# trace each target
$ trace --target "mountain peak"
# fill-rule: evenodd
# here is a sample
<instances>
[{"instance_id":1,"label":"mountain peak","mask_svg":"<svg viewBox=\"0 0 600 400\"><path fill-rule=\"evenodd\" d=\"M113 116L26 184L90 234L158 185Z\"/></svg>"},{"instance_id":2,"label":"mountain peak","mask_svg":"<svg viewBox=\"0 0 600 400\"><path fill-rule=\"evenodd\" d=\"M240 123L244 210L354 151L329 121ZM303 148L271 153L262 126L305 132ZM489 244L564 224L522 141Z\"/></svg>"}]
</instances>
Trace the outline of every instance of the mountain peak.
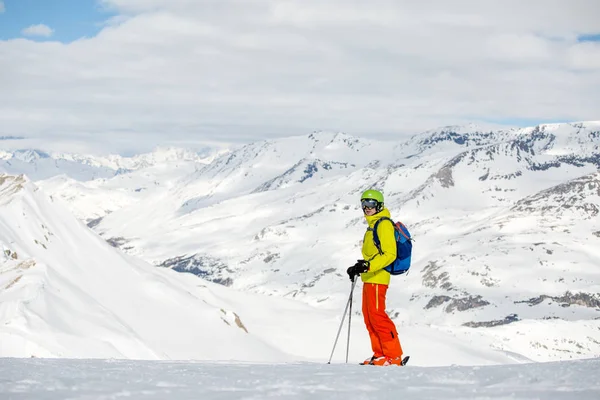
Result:
<instances>
[{"instance_id":1,"label":"mountain peak","mask_svg":"<svg viewBox=\"0 0 600 400\"><path fill-rule=\"evenodd\" d=\"M0 174L0 200L1 204L7 204L11 202L15 195L23 190L28 181L24 175L19 175L17 176L5 174Z\"/></svg>"},{"instance_id":2,"label":"mountain peak","mask_svg":"<svg viewBox=\"0 0 600 400\"><path fill-rule=\"evenodd\" d=\"M25 162L30 162L42 159L46 159L51 158L50 154L40 150L34 149L20 149L13 152L13 158L18 159Z\"/></svg>"}]
</instances>

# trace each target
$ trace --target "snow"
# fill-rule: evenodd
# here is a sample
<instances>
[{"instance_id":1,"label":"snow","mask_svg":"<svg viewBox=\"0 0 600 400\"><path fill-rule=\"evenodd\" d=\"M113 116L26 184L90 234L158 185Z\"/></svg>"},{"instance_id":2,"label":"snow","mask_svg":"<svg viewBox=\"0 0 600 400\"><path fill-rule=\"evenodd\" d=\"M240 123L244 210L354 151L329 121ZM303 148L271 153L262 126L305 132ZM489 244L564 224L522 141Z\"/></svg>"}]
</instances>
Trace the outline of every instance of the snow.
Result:
<instances>
[{"instance_id":1,"label":"snow","mask_svg":"<svg viewBox=\"0 0 600 400\"><path fill-rule=\"evenodd\" d=\"M598 398L598 364L600 319L600 231L596 223L600 202L597 123L557 124L519 130L488 132L475 127L451 127L418 135L405 143L385 143L329 132L249 144L206 163L199 154L172 149L127 159L134 170L90 180L88 172L117 165L114 158L20 152L9 174L0 174L0 358L0 397L82 398L164 396L169 389L177 398L328 397L407 396L411 398ZM416 240L411 273L393 278L386 305L397 326L405 353L411 356L410 365L402 370L365 369L354 364L371 355L360 309L360 282L355 289L349 355L352 365L344 365L347 325L343 330L331 365L326 365L351 287L344 270L360 256L360 244L365 226L356 197L367 187L383 188L392 216L405 222ZM43 160L54 163L53 169L42 171L43 180L14 174L41 170ZM0 153L4 161L13 159L15 153ZM575 379L582 370L588 371L583 379Z\"/></svg>"},{"instance_id":2,"label":"snow","mask_svg":"<svg viewBox=\"0 0 600 400\"><path fill-rule=\"evenodd\" d=\"M244 333L226 320L229 308L220 301L211 299L210 289L200 288L197 281L184 286L184 277L170 270L158 269L118 252L57 204L51 202L25 178L3 177L1 199L6 203L0 210L0 241L3 245L4 262L0 267L0 317L0 354L7 356L20 356L27 354L44 357L117 357L151 359L170 358L234 358L243 354L243 349L250 347L255 351L252 360L286 359L284 355L263 343L261 339ZM195 346L198 341L207 343L218 339L233 343L227 347Z\"/></svg>"},{"instance_id":3,"label":"snow","mask_svg":"<svg viewBox=\"0 0 600 400\"><path fill-rule=\"evenodd\" d=\"M397 399L408 398L414 400L444 399L449 400L467 399L490 400L494 399L597 400L600 396L600 359L550 363L495 366L441 367L387 367L383 368L345 364L289 363L272 364L258 363L216 363L169 361L81 360L0 359L0 399L113 399L119 398L142 399L262 399L267 398L300 399Z\"/></svg>"},{"instance_id":4,"label":"snow","mask_svg":"<svg viewBox=\"0 0 600 400\"><path fill-rule=\"evenodd\" d=\"M320 308L293 299L279 298L239 291L165 268L158 268L127 255L112 247L69 213L62 203L53 201L25 177L2 176L0 188L0 242L2 246L0 277L0 353L4 357L170 359L272 361L326 360L341 319L341 307ZM402 328L408 351L418 356L415 365L484 364L509 363L518 360L509 354L482 346L465 346L452 333L418 326ZM369 346L368 338L360 318L352 318L352 359L363 359ZM433 345L444 355L428 354ZM348 284L342 296L348 296Z\"/></svg>"},{"instance_id":5,"label":"snow","mask_svg":"<svg viewBox=\"0 0 600 400\"><path fill-rule=\"evenodd\" d=\"M36 181L45 180L60 175L65 175L77 181L88 181L98 179L107 179L119 174L138 170L163 164L192 163L203 165L211 163L217 156L226 154L228 150L213 148L204 148L199 151L193 151L189 149L170 147L157 147L152 152L128 157L117 155L96 156L92 155L54 152L46 152L34 149L21 149L8 151L4 149L0 150L0 170L6 173L17 174L26 173L29 179Z\"/></svg>"}]
</instances>

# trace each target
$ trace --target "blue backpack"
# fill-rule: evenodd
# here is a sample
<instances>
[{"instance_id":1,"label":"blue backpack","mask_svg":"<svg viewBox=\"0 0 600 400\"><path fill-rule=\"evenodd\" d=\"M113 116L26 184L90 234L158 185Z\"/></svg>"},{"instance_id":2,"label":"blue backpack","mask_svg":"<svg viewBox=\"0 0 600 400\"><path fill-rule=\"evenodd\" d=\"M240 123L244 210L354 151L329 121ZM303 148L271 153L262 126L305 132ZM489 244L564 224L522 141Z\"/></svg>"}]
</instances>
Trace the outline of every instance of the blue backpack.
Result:
<instances>
[{"instance_id":1,"label":"blue backpack","mask_svg":"<svg viewBox=\"0 0 600 400\"><path fill-rule=\"evenodd\" d=\"M393 263L386 267L384 269L393 275L400 275L408 272L411 263L412 245L413 240L407 228L403 223L399 222L394 223L389 217L383 217L376 221L373 230L373 240L380 254L383 254L377 232L377 228L380 222L385 220L389 221L393 224L395 232L395 236L397 247L397 256Z\"/></svg>"}]
</instances>

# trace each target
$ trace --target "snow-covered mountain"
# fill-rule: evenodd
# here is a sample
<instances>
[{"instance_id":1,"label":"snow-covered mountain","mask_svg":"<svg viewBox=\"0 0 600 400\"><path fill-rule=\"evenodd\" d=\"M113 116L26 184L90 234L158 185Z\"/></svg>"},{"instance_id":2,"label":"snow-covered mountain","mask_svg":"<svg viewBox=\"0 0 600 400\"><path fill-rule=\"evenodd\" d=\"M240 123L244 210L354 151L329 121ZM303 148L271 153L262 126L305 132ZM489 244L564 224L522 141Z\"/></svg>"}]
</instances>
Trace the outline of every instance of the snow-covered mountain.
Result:
<instances>
[{"instance_id":1,"label":"snow-covered mountain","mask_svg":"<svg viewBox=\"0 0 600 400\"><path fill-rule=\"evenodd\" d=\"M148 191L153 192L169 189L172 180L189 174L199 167L208 164L217 156L229 151L207 148L199 152L180 148L166 147L156 149L150 153L127 157L116 155L99 156L68 153L49 153L38 150L0 151L0 172L15 175L24 174L39 185L48 193L67 202L77 217L92 225L96 220L115 210L135 204L141 198L145 197Z\"/></svg>"},{"instance_id":2,"label":"snow-covered mountain","mask_svg":"<svg viewBox=\"0 0 600 400\"><path fill-rule=\"evenodd\" d=\"M360 241L366 227L357 196L368 187L382 188L393 217L407 224L416 240L411 272L407 276L394 277L388 295L388 308L399 327L404 346L428 360L424 364L435 365L443 361L428 357L434 342L443 347L434 352L444 361L453 355L457 363L465 363L467 349L479 352L466 358L506 363L508 359L547 361L600 355L600 342L596 339L600 323L600 235L595 216L599 207L600 121L571 124L549 124L523 129L491 130L474 126L444 128L422 133L402 142L385 142L361 139L340 133L318 132L304 136L253 143L223 155L206 165L195 162L160 163L120 176L73 185L62 177L38 183L57 203L59 198L107 241L127 254L164 269L192 273L226 290L270 296L273 302L298 300L318 315L338 315L347 300L349 284L344 270L360 256ZM320 318L312 320L318 326L328 325L334 332L336 323ZM356 318L358 343L362 343L360 318Z\"/></svg>"},{"instance_id":3,"label":"snow-covered mountain","mask_svg":"<svg viewBox=\"0 0 600 400\"><path fill-rule=\"evenodd\" d=\"M40 150L25 149L11 152L3 152L0 156L0 172L15 174L26 174L34 180L43 180L60 174L64 174L71 177L76 180L84 181L99 178L105 178L114 176L117 171L99 164L91 163L81 163L68 158L58 157L54 157L48 153Z\"/></svg>"},{"instance_id":4,"label":"snow-covered mountain","mask_svg":"<svg viewBox=\"0 0 600 400\"><path fill-rule=\"evenodd\" d=\"M0 175L0 357L33 357L226 360L272 362L324 361L329 356L335 333L342 317L338 310L323 310L299 301L242 292L166 268L157 268L112 247L24 176ZM459 340L445 332L415 327L406 334L416 343L408 348L421 355L415 365L484 364L511 363L522 359L482 344L468 348L462 347ZM353 347L350 355L356 359L362 358L369 340L360 321L355 320L352 326ZM426 353L430 342L435 342L443 356ZM339 362L345 353L338 350L335 361ZM428 337L428 342L417 343L417 338Z\"/></svg>"},{"instance_id":5,"label":"snow-covered mountain","mask_svg":"<svg viewBox=\"0 0 600 400\"><path fill-rule=\"evenodd\" d=\"M600 323L600 254L594 250L600 243L590 212L600 205L592 190L581 191L586 182L596 180L599 165L600 122L569 124L548 124L530 128L490 131L445 128L427 132L400 143L370 141L339 134L322 132L300 137L254 143L218 159L181 180L165 194L147 197L142 201L105 217L95 229L117 246L156 265L190 272L236 289L299 299L322 308L339 307L345 286L344 270L360 256L360 243L365 227L358 203L359 192L371 186L383 189L392 215L408 224L416 238L414 268L407 277L395 278L389 297L389 307L399 324L434 324L503 338L493 345L538 359L556 359L600 353L600 345L594 338ZM532 338L517 348L508 340L519 331L532 332ZM575 326L579 337L565 341ZM547 212L547 201L557 206L555 212Z\"/></svg>"},{"instance_id":6,"label":"snow-covered mountain","mask_svg":"<svg viewBox=\"0 0 600 400\"><path fill-rule=\"evenodd\" d=\"M222 150L207 148L199 152L180 148L167 147L156 149L150 153L126 157L118 155L97 156L68 153L47 152L34 149L25 149L10 151L0 150L0 172L16 175L25 174L33 181L43 180L60 175L64 175L76 181L86 181L109 178L122 174L170 162L189 162L205 164L210 162L219 154L223 154Z\"/></svg>"},{"instance_id":7,"label":"snow-covered mountain","mask_svg":"<svg viewBox=\"0 0 600 400\"><path fill-rule=\"evenodd\" d=\"M24 176L0 175L0 241L2 248L0 267L0 354L4 356L134 358L153 359L220 359L285 360L287 356L246 328L228 299L214 293L211 285L165 269L158 269L115 250L62 207L54 203ZM252 298L246 297L243 301L253 303Z\"/></svg>"}]
</instances>

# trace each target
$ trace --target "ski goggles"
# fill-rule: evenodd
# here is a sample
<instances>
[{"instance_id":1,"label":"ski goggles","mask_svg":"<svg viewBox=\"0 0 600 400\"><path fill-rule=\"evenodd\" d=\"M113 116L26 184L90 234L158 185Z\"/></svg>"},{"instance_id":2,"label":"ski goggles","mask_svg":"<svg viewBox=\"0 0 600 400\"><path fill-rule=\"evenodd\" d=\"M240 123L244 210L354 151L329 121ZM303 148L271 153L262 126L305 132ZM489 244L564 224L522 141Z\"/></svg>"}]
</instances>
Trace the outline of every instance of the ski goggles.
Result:
<instances>
[{"instance_id":1,"label":"ski goggles","mask_svg":"<svg viewBox=\"0 0 600 400\"><path fill-rule=\"evenodd\" d=\"M377 207L379 203L377 200L373 199L361 199L361 204L362 208L375 208Z\"/></svg>"}]
</instances>

